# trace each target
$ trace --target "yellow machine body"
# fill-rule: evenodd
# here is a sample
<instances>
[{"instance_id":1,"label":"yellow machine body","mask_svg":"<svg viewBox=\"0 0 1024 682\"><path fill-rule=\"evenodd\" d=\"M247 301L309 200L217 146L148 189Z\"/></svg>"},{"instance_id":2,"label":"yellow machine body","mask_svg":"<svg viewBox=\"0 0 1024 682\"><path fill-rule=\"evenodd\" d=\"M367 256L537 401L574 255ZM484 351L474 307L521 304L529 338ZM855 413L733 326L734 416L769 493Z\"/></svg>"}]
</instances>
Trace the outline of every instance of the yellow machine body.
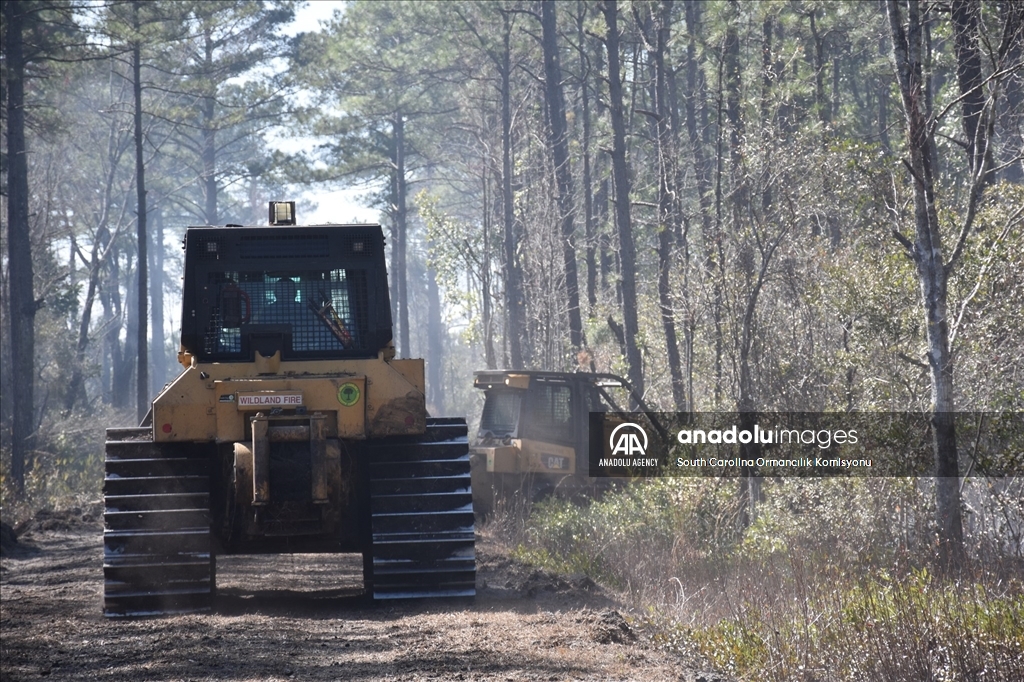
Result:
<instances>
[{"instance_id":1,"label":"yellow machine body","mask_svg":"<svg viewBox=\"0 0 1024 682\"><path fill-rule=\"evenodd\" d=\"M251 420L260 412L281 411L324 414L327 419L326 437L356 439L423 434L425 427L424 365L422 359L386 359L382 351L377 358L281 362L278 353L265 368L256 363L199 363L189 356L189 366L157 396L153 403L154 438L157 442L210 441L221 443L251 439ZM272 373L260 369L274 369Z\"/></svg>"},{"instance_id":2,"label":"yellow machine body","mask_svg":"<svg viewBox=\"0 0 1024 682\"><path fill-rule=\"evenodd\" d=\"M607 389L622 389L631 402L642 403L623 378L606 374L570 373L518 370L487 370L474 373L474 387L485 392L485 402L478 433L470 447L474 501L480 511L487 513L499 499L520 498L529 501L557 492L571 496L600 487L601 482L589 476L590 414L621 410ZM606 428L610 422L603 413L602 420Z\"/></svg>"}]
</instances>

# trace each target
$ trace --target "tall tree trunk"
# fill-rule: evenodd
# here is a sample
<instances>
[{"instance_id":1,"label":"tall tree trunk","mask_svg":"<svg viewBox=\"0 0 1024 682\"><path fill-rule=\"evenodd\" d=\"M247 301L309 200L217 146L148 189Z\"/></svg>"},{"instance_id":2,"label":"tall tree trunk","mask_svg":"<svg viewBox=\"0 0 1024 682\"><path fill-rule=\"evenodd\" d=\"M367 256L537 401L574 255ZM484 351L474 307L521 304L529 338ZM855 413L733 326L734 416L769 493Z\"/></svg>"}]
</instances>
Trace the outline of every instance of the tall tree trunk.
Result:
<instances>
[{"instance_id":1,"label":"tall tree trunk","mask_svg":"<svg viewBox=\"0 0 1024 682\"><path fill-rule=\"evenodd\" d=\"M162 387L167 380L167 358L164 333L164 298L163 294L164 280L164 235L163 212L158 209L155 214L155 230L150 257L151 270L150 289L152 339L151 368L151 378L155 388Z\"/></svg>"},{"instance_id":2,"label":"tall tree trunk","mask_svg":"<svg viewBox=\"0 0 1024 682\"><path fill-rule=\"evenodd\" d=\"M1002 3L1003 23L1003 40L1001 46L1003 63L1009 67L1013 67L1013 72L1009 74L1006 81L1004 102L1000 109L1001 128L1003 132L1003 138L998 146L1000 153L999 165L1003 167L1001 174L1006 181L1014 183L1024 182L1024 67L1024 7L1019 3Z\"/></svg>"},{"instance_id":3,"label":"tall tree trunk","mask_svg":"<svg viewBox=\"0 0 1024 682\"><path fill-rule=\"evenodd\" d=\"M892 150L889 137L889 104L890 84L888 80L884 78L880 78L876 89L878 102L878 130L879 140L886 151ZM887 51L886 39L884 35L879 38L879 53L884 55ZM879 0L883 5L883 12L885 0Z\"/></svg>"},{"instance_id":4,"label":"tall tree trunk","mask_svg":"<svg viewBox=\"0 0 1024 682\"><path fill-rule=\"evenodd\" d=\"M952 569L960 565L964 557L962 521L961 517L956 438L954 426L953 359L950 351L947 306L948 269L944 259L935 194L934 139L930 130L924 94L925 83L921 9L917 0L906 0L907 20L905 25L899 0L888 0L887 6L895 67L906 119L910 160L908 166L914 176L915 238L913 243L901 235L897 236L915 262L921 289L927 331L928 361L932 392L932 428L936 475L936 510L939 534L939 554L943 567Z\"/></svg>"},{"instance_id":5,"label":"tall tree trunk","mask_svg":"<svg viewBox=\"0 0 1024 682\"><path fill-rule=\"evenodd\" d=\"M594 200L594 218L597 230L596 241L600 291L607 292L609 288L609 276L614 274L614 256L612 252L612 240L607 227L614 218L610 217L609 206L611 192L609 175L607 169L606 154L602 153L594 156L594 175L598 180ZM594 54L595 63L594 70L598 76L594 78L594 91L595 119L602 120L607 110L607 98L603 96L601 86L605 79L600 75L604 73L604 50L599 47Z\"/></svg>"},{"instance_id":6,"label":"tall tree trunk","mask_svg":"<svg viewBox=\"0 0 1024 682\"><path fill-rule=\"evenodd\" d=\"M503 246L505 285L505 303L507 319L506 337L509 348L509 361L512 369L525 368L522 340L525 329L525 296L523 288L523 277L518 255L518 241L515 229L514 200L512 185L513 166L512 161L511 65L511 15L503 11L503 47L501 68L502 144L502 186Z\"/></svg>"},{"instance_id":7,"label":"tall tree trunk","mask_svg":"<svg viewBox=\"0 0 1024 682\"><path fill-rule=\"evenodd\" d=\"M701 110L705 110L706 94L701 85L705 82L702 72L702 66L697 57L696 37L700 29L700 12L703 6L695 0L686 0L686 18L689 37L687 47L687 92L684 98L686 115L686 126L694 161L694 171L698 192L698 198L703 235L706 242L711 243L710 237L713 229L711 172L705 152L703 136L698 126L698 104ZM714 253L710 249L706 257L713 263Z\"/></svg>"},{"instance_id":8,"label":"tall tree trunk","mask_svg":"<svg viewBox=\"0 0 1024 682\"><path fill-rule=\"evenodd\" d=\"M745 211L748 191L742 174L745 128L741 113L740 91L741 87L740 47L737 29L739 8L733 0L732 4L733 8L726 31L724 54L726 109L729 127L730 172L732 184L730 188L733 212L733 229L738 231L740 215Z\"/></svg>"},{"instance_id":9,"label":"tall tree trunk","mask_svg":"<svg viewBox=\"0 0 1024 682\"><path fill-rule=\"evenodd\" d=\"M823 145L829 138L829 128L832 121L832 111L836 105L835 98L826 98L824 80L826 69L826 53L825 36L818 31L816 19L816 7L809 10L810 27L814 43L814 49L812 65L815 73L815 101L821 128ZM823 185L822 193L824 197L823 206L830 242L833 248L838 247L841 236L838 218L834 209L836 201L831 183L827 182ZM834 66L833 74L836 79L839 72L835 70L838 60L833 60Z\"/></svg>"},{"instance_id":10,"label":"tall tree trunk","mask_svg":"<svg viewBox=\"0 0 1024 682\"><path fill-rule=\"evenodd\" d=\"M712 242L707 245L708 250L713 250L718 259L718 269L712 276L713 301L712 306L715 328L715 338L714 403L717 407L723 404L724 386L723 355L724 351L724 339L723 322L725 259L723 240L723 212L725 168L724 133L727 128L735 133L735 126L728 126L725 98L728 65L734 58L729 54L739 49L734 25L737 8L733 2L725 40L724 54L719 57L717 75L714 171L714 226ZM738 149L738 145L731 145L730 149ZM738 66L735 74L738 79ZM736 109L738 119L738 105Z\"/></svg>"},{"instance_id":11,"label":"tall tree trunk","mask_svg":"<svg viewBox=\"0 0 1024 682\"><path fill-rule=\"evenodd\" d=\"M108 262L108 276L106 280L106 293L109 298L110 314L110 325L107 335L110 357L111 373L110 392L112 405L117 408L128 408L134 400L130 390L133 378L134 356L134 337L135 327L128 308L131 300L131 286L127 287L128 299L122 302L120 287L121 268L119 248L115 243ZM124 345L120 339L122 330L126 332ZM126 259L126 267L130 268L130 251Z\"/></svg>"},{"instance_id":12,"label":"tall tree trunk","mask_svg":"<svg viewBox=\"0 0 1024 682\"><path fill-rule=\"evenodd\" d=\"M493 216L490 181L491 170L487 162L482 165L483 213L482 217L483 233L483 242L481 252L481 307L485 360L486 369L497 369L494 341L491 259L491 235Z\"/></svg>"},{"instance_id":13,"label":"tall tree trunk","mask_svg":"<svg viewBox=\"0 0 1024 682\"><path fill-rule=\"evenodd\" d=\"M771 141L773 129L771 118L771 93L774 80L772 52L774 17L768 13L763 20L762 29L762 84L760 108L762 133L761 138L764 146L765 166L764 177L771 177L771 156L768 152ZM772 203L772 187L768 184L761 188L762 196L762 209L767 211Z\"/></svg>"},{"instance_id":14,"label":"tall tree trunk","mask_svg":"<svg viewBox=\"0 0 1024 682\"><path fill-rule=\"evenodd\" d=\"M391 316L392 324L396 326L398 319L398 301L396 279L397 265L397 250L394 245L397 243L397 226L393 210L390 213L391 218L389 228L389 236L392 246L388 268L389 273L392 273L389 281L391 288L389 299L391 310ZM396 193L395 182L395 177L392 172L390 179L391 187L390 201L392 206L394 206ZM398 337L394 337L393 342L396 346L396 353L397 351Z\"/></svg>"},{"instance_id":15,"label":"tall tree trunk","mask_svg":"<svg viewBox=\"0 0 1024 682\"><path fill-rule=\"evenodd\" d=\"M676 247L681 253L682 270L681 299L675 310L683 310L683 339L682 362L684 374L683 379L683 394L687 399L686 410L692 411L694 398L693 387L694 374L693 361L695 318L692 299L693 293L690 287L690 246L689 223L684 192L676 191L673 198L674 222ZM674 172L674 181L676 189L684 187L686 175L682 152L682 141L680 136L683 129L683 118L679 115L682 101L676 77L677 69L672 67L666 71L667 78L670 118L676 157L673 164Z\"/></svg>"},{"instance_id":16,"label":"tall tree trunk","mask_svg":"<svg viewBox=\"0 0 1024 682\"><path fill-rule=\"evenodd\" d=\"M573 185L569 157L567 124L561 72L558 54L556 17L554 0L543 0L542 5L542 40L545 68L545 87L551 146L558 194L557 198L568 304L568 318L572 351L575 356L584 346L582 323L580 308L575 238Z\"/></svg>"},{"instance_id":17,"label":"tall tree trunk","mask_svg":"<svg viewBox=\"0 0 1024 682\"><path fill-rule=\"evenodd\" d=\"M631 225L629 197L630 193L629 174L626 155L625 126L620 68L620 38L617 25L618 9L616 0L605 0L603 10L608 31L606 39L609 83L609 106L613 136L612 162L615 197L615 212L619 241L619 248L624 334L628 368L628 379L636 393L642 397L644 391L644 382L641 353L638 344L638 306L636 290L636 254Z\"/></svg>"},{"instance_id":18,"label":"tall tree trunk","mask_svg":"<svg viewBox=\"0 0 1024 682\"><path fill-rule=\"evenodd\" d=\"M138 322L137 337L136 397L137 415L140 423L149 410L150 400L148 381L149 364L148 353L148 299L147 244L148 240L142 114L141 51L139 33L141 26L139 18L139 2L136 0L132 6L133 23L136 34L132 51L134 118L134 134L136 166L137 212L137 294L136 313Z\"/></svg>"},{"instance_id":19,"label":"tall tree trunk","mask_svg":"<svg viewBox=\"0 0 1024 682\"><path fill-rule=\"evenodd\" d=\"M395 228L395 238L393 248L395 257L394 272L398 314L399 340L399 353L409 358L411 352L409 322L407 278L407 207L406 203L407 187L405 160L404 117L400 110L393 114L392 124L394 203L393 211Z\"/></svg>"},{"instance_id":20,"label":"tall tree trunk","mask_svg":"<svg viewBox=\"0 0 1024 682\"><path fill-rule=\"evenodd\" d=\"M577 44L580 74L580 91L582 126L582 150L584 197L585 243L585 256L587 271L587 284L588 316L592 316L596 305L597 279L597 270L595 241L596 237L596 219L594 207L593 177L590 152L592 129L590 117L589 77L590 77L589 65L586 55L586 47L584 27L587 9L582 0L577 1Z\"/></svg>"},{"instance_id":21,"label":"tall tree trunk","mask_svg":"<svg viewBox=\"0 0 1024 682\"><path fill-rule=\"evenodd\" d=\"M690 143L697 189L701 226L701 235L704 246L702 261L705 276L712 280L712 292L715 342L715 403L717 407L721 390L722 325L721 320L721 273L717 256L720 239L720 228L713 202L718 194L717 188L712 186L712 167L705 151L706 138L708 134L706 81L703 72L702 59L698 59L696 37L701 34L701 12L704 5L696 0L687 0L685 6L686 23L688 31L685 109L687 135ZM691 328L694 323L691 317ZM693 397L692 389L689 393Z\"/></svg>"},{"instance_id":22,"label":"tall tree trunk","mask_svg":"<svg viewBox=\"0 0 1024 682\"><path fill-rule=\"evenodd\" d=\"M101 399L105 405L115 405L115 397L113 392L115 359L118 355L117 345L121 321L117 319L121 312L115 305L117 301L116 297L118 257L115 240L105 225L101 224L96 237L107 254L107 259L102 265L103 272L99 285L99 296L103 312L103 325L106 329L103 339L100 365Z\"/></svg>"},{"instance_id":23,"label":"tall tree trunk","mask_svg":"<svg viewBox=\"0 0 1024 682\"><path fill-rule=\"evenodd\" d=\"M65 416L69 414L78 400L84 402L86 397L84 375L84 368L86 352L88 345L92 311L96 296L102 262L100 252L100 240L96 239L93 244L90 256L89 267L89 275L76 344L74 365L65 398L64 410Z\"/></svg>"},{"instance_id":24,"label":"tall tree trunk","mask_svg":"<svg viewBox=\"0 0 1024 682\"><path fill-rule=\"evenodd\" d=\"M120 373L120 379L116 381L114 391L120 390L123 394L121 401L122 406L129 408L135 406L137 353L139 320L138 315L137 298L134 294L134 287L132 258L133 252L129 250L126 264L125 295L123 307L125 324L125 339L122 349Z\"/></svg>"},{"instance_id":25,"label":"tall tree trunk","mask_svg":"<svg viewBox=\"0 0 1024 682\"><path fill-rule=\"evenodd\" d=\"M816 8L811 8L808 13L810 29L814 45L812 64L815 75L815 106L817 110L819 120L822 125L823 131L831 121L831 104L826 101L824 81L825 73L825 37L818 31L816 19Z\"/></svg>"},{"instance_id":26,"label":"tall tree trunk","mask_svg":"<svg viewBox=\"0 0 1024 682\"><path fill-rule=\"evenodd\" d=\"M441 415L445 413L445 406L443 380L444 354L444 330L441 314L441 303L436 271L432 268L428 268L426 272L427 284L427 345L426 352L428 401L431 405L435 415Z\"/></svg>"},{"instance_id":27,"label":"tall tree trunk","mask_svg":"<svg viewBox=\"0 0 1024 682\"><path fill-rule=\"evenodd\" d=\"M662 5L661 14L656 23L657 34L655 38L654 64L655 72L655 100L659 171L659 228L658 241L659 273L658 284L660 311L665 339L674 405L677 411L687 411L685 389L676 329L675 310L670 280L673 260L673 246L676 241L675 236L679 230L675 198L680 193L676 184L677 174L675 169L678 157L676 149L677 132L672 126L672 106L669 100L668 68L666 58L671 31L672 11L672 0L666 0Z\"/></svg>"},{"instance_id":28,"label":"tall tree trunk","mask_svg":"<svg viewBox=\"0 0 1024 682\"><path fill-rule=\"evenodd\" d=\"M207 93L202 99L200 106L203 118L201 159L203 167L202 182L202 190L205 200L204 212L207 225L219 225L218 204L218 186L216 174L216 139L215 116L215 93ZM212 73L213 69L214 45L212 35L212 28L206 27L205 32L204 73Z\"/></svg>"},{"instance_id":29,"label":"tall tree trunk","mask_svg":"<svg viewBox=\"0 0 1024 682\"><path fill-rule=\"evenodd\" d=\"M8 198L8 279L11 334L10 345L13 381L18 396L13 401L13 415L11 441L12 456L11 473L17 492L23 492L29 453L34 449L34 317L39 306L34 296L34 280L29 223L29 207L27 153L25 135L24 83L26 62L23 33L27 3L15 0L4 3L5 24L4 47L7 105Z\"/></svg>"},{"instance_id":30,"label":"tall tree trunk","mask_svg":"<svg viewBox=\"0 0 1024 682\"><path fill-rule=\"evenodd\" d=\"M723 57L725 98L729 132L730 184L732 231L741 249L747 253L739 258L747 283L747 299L742 319L739 339L738 394L736 408L740 415L740 427L752 430L754 419L754 403L750 361L750 353L754 330L756 304L761 282L753 283L753 247L741 239L743 215L747 214L750 194L745 178L743 155L745 128L741 110L740 95L741 83L739 39L737 29L739 21L739 9L737 3L733 0L727 26ZM746 527L753 518L758 486L750 467L743 467L739 487L740 524ZM749 447L754 444L746 444L740 448L746 459L750 457ZM763 269L767 269L767 261L762 262Z\"/></svg>"},{"instance_id":31,"label":"tall tree trunk","mask_svg":"<svg viewBox=\"0 0 1024 682\"><path fill-rule=\"evenodd\" d=\"M958 81L962 99L962 121L966 137L970 169L972 177L984 172L984 184L991 184L995 178L991 170L993 155L983 117L985 105L984 78L978 41L978 34L980 5L978 0L953 0L951 10L957 66Z\"/></svg>"}]
</instances>

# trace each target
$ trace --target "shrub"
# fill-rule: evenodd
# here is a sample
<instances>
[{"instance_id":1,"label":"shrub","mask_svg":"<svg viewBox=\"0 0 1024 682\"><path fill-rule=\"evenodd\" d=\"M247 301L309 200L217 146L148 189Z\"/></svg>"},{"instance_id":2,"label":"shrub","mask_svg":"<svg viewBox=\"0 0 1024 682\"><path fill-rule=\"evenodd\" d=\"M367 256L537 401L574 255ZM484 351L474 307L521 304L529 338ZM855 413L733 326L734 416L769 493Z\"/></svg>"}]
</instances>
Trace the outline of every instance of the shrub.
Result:
<instances>
[{"instance_id":1,"label":"shrub","mask_svg":"<svg viewBox=\"0 0 1024 682\"><path fill-rule=\"evenodd\" d=\"M584 572L629 591L643 600L660 602L677 593L680 579L674 570L666 572L667 567L688 567L707 575L716 572L726 564L741 538L736 526L737 509L731 485L721 479L648 479L583 506L553 498L535 506L527 524L523 549L524 555L551 568L575 573Z\"/></svg>"},{"instance_id":2,"label":"shrub","mask_svg":"<svg viewBox=\"0 0 1024 682\"><path fill-rule=\"evenodd\" d=\"M102 499L105 429L109 426L130 423L134 420L110 408L100 407L87 414L76 413L65 418L47 417L41 425L37 437L36 448L31 454L30 466L26 474L24 495L16 495L10 477L10 450L4 449L0 471L0 487L3 491L3 513L9 523L15 524L43 509L60 510L92 504Z\"/></svg>"},{"instance_id":3,"label":"shrub","mask_svg":"<svg viewBox=\"0 0 1024 682\"><path fill-rule=\"evenodd\" d=\"M836 478L765 481L755 520L748 529L739 529L735 479L655 479L635 483L583 507L555 499L534 507L521 537L518 556L557 570L587 573L627 592L661 633L662 645L740 679L791 680L1024 680L1024 586L1021 573L1021 481L969 479L965 486L965 534L972 563L958 576L939 578L929 572L935 549L929 480Z\"/></svg>"}]
</instances>

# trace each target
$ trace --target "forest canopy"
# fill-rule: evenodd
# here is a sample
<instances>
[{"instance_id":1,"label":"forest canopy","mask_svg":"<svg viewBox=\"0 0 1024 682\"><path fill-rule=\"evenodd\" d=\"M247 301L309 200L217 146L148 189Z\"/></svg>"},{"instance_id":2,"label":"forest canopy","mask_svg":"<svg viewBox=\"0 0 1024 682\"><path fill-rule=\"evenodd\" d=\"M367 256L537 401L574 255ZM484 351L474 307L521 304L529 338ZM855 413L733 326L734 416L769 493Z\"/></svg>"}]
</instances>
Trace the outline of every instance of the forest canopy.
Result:
<instances>
[{"instance_id":1,"label":"forest canopy","mask_svg":"<svg viewBox=\"0 0 1024 682\"><path fill-rule=\"evenodd\" d=\"M627 377L653 407L668 411L1021 411L1024 406L1023 120L1024 112L1024 11L1019 3L991 0L853 2L781 1L351 2L317 30L295 34L290 28L301 2L98 2L11 0L3 9L3 480L5 491L58 485L46 475L58 470L69 487L96 472L92 424L137 421L154 393L176 373L181 235L186 225L265 223L266 201L362 184L386 231L398 355L427 358L428 403L433 413L476 414L470 371L500 367L611 372ZM935 422L937 464L955 457L955 436Z\"/></svg>"}]
</instances>

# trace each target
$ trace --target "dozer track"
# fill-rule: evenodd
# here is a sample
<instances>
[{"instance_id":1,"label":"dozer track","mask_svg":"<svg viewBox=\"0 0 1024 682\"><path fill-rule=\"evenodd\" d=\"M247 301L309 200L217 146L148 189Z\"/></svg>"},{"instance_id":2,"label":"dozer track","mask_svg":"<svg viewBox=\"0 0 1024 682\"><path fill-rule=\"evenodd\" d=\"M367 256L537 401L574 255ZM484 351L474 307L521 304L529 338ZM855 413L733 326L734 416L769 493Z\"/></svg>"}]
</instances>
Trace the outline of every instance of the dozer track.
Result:
<instances>
[{"instance_id":1,"label":"dozer track","mask_svg":"<svg viewBox=\"0 0 1024 682\"><path fill-rule=\"evenodd\" d=\"M214 561L211 545L209 501L209 463L204 450L191 444L154 444L150 427L107 430L105 466L104 563L104 614L109 617L132 617L211 610L215 586Z\"/></svg>"},{"instance_id":2,"label":"dozer track","mask_svg":"<svg viewBox=\"0 0 1024 682\"><path fill-rule=\"evenodd\" d=\"M364 560L367 586L375 600L436 597L473 597L475 593L475 570L474 525L466 422L460 418L428 418L425 436L394 438L368 443L372 544L369 554Z\"/></svg>"}]
</instances>

